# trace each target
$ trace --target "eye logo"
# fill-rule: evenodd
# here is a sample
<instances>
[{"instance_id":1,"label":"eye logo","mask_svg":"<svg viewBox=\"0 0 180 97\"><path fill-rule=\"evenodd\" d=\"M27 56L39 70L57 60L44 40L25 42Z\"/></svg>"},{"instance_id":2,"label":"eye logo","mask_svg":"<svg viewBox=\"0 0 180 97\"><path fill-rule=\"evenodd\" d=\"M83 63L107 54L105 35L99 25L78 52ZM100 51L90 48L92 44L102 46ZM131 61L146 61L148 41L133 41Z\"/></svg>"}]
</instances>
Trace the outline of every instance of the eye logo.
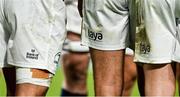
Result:
<instances>
[{"instance_id":1,"label":"eye logo","mask_svg":"<svg viewBox=\"0 0 180 97\"><path fill-rule=\"evenodd\" d=\"M88 35L89 39L96 41L99 41L103 39L103 37L102 33L98 33L90 31L88 31Z\"/></svg>"}]
</instances>

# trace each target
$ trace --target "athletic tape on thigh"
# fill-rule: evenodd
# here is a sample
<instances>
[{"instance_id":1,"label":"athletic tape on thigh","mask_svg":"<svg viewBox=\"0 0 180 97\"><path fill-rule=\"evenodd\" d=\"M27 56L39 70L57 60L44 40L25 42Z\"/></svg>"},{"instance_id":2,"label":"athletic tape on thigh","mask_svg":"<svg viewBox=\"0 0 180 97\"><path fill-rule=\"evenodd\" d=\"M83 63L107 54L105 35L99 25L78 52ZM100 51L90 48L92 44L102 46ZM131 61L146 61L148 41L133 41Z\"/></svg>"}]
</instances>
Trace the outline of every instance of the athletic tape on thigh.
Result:
<instances>
[{"instance_id":1,"label":"athletic tape on thigh","mask_svg":"<svg viewBox=\"0 0 180 97\"><path fill-rule=\"evenodd\" d=\"M25 83L29 83L37 85L49 87L49 86L51 82L51 80L53 76L53 74L52 74L47 71L48 72L41 70L37 69L23 68L16 68L16 83L19 84Z\"/></svg>"},{"instance_id":2,"label":"athletic tape on thigh","mask_svg":"<svg viewBox=\"0 0 180 97\"><path fill-rule=\"evenodd\" d=\"M126 48L125 53L127 55L134 55L134 51L132 49L128 48Z\"/></svg>"},{"instance_id":3,"label":"athletic tape on thigh","mask_svg":"<svg viewBox=\"0 0 180 97\"><path fill-rule=\"evenodd\" d=\"M67 51L80 52L89 52L89 48L86 46L81 45L81 42L79 41L74 41L66 40L63 46L63 50Z\"/></svg>"}]
</instances>

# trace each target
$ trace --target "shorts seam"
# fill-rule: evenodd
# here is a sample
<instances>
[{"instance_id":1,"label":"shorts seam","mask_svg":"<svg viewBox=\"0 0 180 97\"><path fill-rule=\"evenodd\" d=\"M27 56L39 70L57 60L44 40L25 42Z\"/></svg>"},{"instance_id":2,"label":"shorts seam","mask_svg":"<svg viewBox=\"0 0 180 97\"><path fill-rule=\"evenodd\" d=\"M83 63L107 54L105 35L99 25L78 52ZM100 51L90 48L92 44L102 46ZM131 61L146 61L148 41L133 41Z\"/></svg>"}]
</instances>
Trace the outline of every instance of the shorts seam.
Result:
<instances>
[{"instance_id":1,"label":"shorts seam","mask_svg":"<svg viewBox=\"0 0 180 97\"><path fill-rule=\"evenodd\" d=\"M86 45L92 48L93 48L101 50L121 50L126 48L128 46L126 46L124 42L123 45L118 46L114 46L110 45L106 46L103 47L96 44L92 44L88 42L82 41L81 43L84 45Z\"/></svg>"}]
</instances>

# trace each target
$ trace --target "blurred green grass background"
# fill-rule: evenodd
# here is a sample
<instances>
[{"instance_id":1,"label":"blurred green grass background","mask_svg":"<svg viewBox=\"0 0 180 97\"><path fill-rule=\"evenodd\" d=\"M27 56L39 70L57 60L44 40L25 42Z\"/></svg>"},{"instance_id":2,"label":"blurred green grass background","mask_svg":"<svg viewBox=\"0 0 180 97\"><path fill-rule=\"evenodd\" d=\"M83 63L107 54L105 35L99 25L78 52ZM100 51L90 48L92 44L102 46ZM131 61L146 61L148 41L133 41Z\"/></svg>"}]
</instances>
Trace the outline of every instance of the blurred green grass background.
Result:
<instances>
[{"instance_id":1,"label":"blurred green grass background","mask_svg":"<svg viewBox=\"0 0 180 97\"><path fill-rule=\"evenodd\" d=\"M60 69L58 69L54 77L51 85L47 94L47 96L59 96L61 93L61 88L63 79L64 79L62 70ZM93 79L93 74L91 69L89 69L88 76L88 81L87 79L88 83L87 81L88 87L88 95L90 96L94 96L94 92ZM0 96L5 96L6 92L6 87L4 79L2 73L0 73ZM138 90L137 83L136 83L133 88L132 95L133 96L139 96L139 92ZM178 94L178 89L176 89L176 97Z\"/></svg>"}]
</instances>

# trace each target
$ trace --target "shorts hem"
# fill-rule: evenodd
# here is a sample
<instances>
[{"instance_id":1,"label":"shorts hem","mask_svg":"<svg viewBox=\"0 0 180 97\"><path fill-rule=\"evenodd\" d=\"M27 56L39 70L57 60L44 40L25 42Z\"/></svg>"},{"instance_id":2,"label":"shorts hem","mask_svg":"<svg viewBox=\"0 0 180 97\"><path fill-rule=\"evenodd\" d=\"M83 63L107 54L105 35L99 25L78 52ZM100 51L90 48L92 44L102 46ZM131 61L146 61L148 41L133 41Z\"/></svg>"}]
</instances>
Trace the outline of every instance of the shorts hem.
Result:
<instances>
[{"instance_id":1,"label":"shorts hem","mask_svg":"<svg viewBox=\"0 0 180 97\"><path fill-rule=\"evenodd\" d=\"M171 63L172 62L172 58L150 58L138 57L138 59L136 55L134 61L135 62L137 62L151 64L158 64Z\"/></svg>"},{"instance_id":2,"label":"shorts hem","mask_svg":"<svg viewBox=\"0 0 180 97\"><path fill-rule=\"evenodd\" d=\"M7 68L14 67L12 66L7 63L6 64L4 63L0 63L0 68Z\"/></svg>"},{"instance_id":3,"label":"shorts hem","mask_svg":"<svg viewBox=\"0 0 180 97\"><path fill-rule=\"evenodd\" d=\"M171 59L174 61L180 63L180 59L175 57L175 56Z\"/></svg>"},{"instance_id":4,"label":"shorts hem","mask_svg":"<svg viewBox=\"0 0 180 97\"><path fill-rule=\"evenodd\" d=\"M50 85L44 84L34 83L30 81L26 81L22 82L16 82L16 84L22 84L29 83L35 85L41 86L50 87Z\"/></svg>"},{"instance_id":5,"label":"shorts hem","mask_svg":"<svg viewBox=\"0 0 180 97\"><path fill-rule=\"evenodd\" d=\"M104 47L97 45L93 44L93 45L87 42L82 41L81 44L84 45L88 46L95 49L102 50L110 51L113 50L121 50L126 48L126 45L125 44L118 46L113 46L111 45L107 46L107 45Z\"/></svg>"},{"instance_id":6,"label":"shorts hem","mask_svg":"<svg viewBox=\"0 0 180 97\"><path fill-rule=\"evenodd\" d=\"M45 66L41 65L45 63L31 63L17 62L9 62L7 63L13 66L20 67L28 68L32 68L43 69L47 70L51 73L55 74L55 70L53 70L48 68L48 65Z\"/></svg>"}]
</instances>

